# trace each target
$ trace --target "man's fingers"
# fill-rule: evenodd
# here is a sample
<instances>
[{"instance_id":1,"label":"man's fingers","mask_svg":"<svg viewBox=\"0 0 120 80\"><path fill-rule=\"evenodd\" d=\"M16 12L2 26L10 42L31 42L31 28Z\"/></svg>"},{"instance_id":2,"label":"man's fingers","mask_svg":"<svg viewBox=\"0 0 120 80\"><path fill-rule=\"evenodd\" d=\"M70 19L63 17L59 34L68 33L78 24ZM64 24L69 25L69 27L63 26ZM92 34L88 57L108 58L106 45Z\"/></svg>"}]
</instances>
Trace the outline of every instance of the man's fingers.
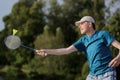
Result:
<instances>
[{"instance_id":1,"label":"man's fingers","mask_svg":"<svg viewBox=\"0 0 120 80\"><path fill-rule=\"evenodd\" d=\"M119 64L119 62L115 57L109 64L110 67L117 67Z\"/></svg>"},{"instance_id":2,"label":"man's fingers","mask_svg":"<svg viewBox=\"0 0 120 80\"><path fill-rule=\"evenodd\" d=\"M111 67L116 67L117 62L115 60L111 65Z\"/></svg>"},{"instance_id":3,"label":"man's fingers","mask_svg":"<svg viewBox=\"0 0 120 80\"><path fill-rule=\"evenodd\" d=\"M109 64L110 68L113 64L114 62L114 58Z\"/></svg>"},{"instance_id":4,"label":"man's fingers","mask_svg":"<svg viewBox=\"0 0 120 80\"><path fill-rule=\"evenodd\" d=\"M47 56L47 52L46 54L45 50L36 50L36 53L39 55L43 56Z\"/></svg>"}]
</instances>

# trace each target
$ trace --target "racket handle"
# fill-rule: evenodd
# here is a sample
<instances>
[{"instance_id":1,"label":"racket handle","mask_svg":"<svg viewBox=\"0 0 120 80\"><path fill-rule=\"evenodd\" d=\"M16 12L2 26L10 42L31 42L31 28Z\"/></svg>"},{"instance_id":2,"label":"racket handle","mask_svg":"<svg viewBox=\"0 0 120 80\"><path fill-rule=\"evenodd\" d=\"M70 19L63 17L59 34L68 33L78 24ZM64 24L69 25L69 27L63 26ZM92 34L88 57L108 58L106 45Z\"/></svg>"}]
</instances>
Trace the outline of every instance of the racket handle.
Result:
<instances>
[{"instance_id":1,"label":"racket handle","mask_svg":"<svg viewBox=\"0 0 120 80\"><path fill-rule=\"evenodd\" d=\"M20 45L23 47L33 51L36 51L36 49L23 45Z\"/></svg>"}]
</instances>

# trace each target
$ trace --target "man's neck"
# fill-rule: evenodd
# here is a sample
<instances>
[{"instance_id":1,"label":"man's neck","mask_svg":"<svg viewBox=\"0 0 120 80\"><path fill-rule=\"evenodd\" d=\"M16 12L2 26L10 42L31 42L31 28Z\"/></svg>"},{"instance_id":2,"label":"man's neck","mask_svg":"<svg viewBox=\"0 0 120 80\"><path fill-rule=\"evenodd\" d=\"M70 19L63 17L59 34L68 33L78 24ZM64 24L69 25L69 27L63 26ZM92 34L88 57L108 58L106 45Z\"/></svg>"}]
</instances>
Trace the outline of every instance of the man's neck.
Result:
<instances>
[{"instance_id":1,"label":"man's neck","mask_svg":"<svg viewBox=\"0 0 120 80\"><path fill-rule=\"evenodd\" d=\"M87 34L89 37L93 35L95 32L95 30L90 30Z\"/></svg>"}]
</instances>

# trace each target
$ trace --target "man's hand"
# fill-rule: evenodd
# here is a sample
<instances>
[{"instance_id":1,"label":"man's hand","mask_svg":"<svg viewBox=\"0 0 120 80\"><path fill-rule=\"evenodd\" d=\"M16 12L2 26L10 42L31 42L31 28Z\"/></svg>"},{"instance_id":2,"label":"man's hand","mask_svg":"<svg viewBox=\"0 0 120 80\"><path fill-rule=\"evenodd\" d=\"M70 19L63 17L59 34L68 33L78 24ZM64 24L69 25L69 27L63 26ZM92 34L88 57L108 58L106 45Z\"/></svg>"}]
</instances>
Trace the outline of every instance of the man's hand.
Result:
<instances>
[{"instance_id":1,"label":"man's hand","mask_svg":"<svg viewBox=\"0 0 120 80\"><path fill-rule=\"evenodd\" d=\"M47 52L46 54L45 50L36 50L36 53L39 55L43 56L47 56Z\"/></svg>"},{"instance_id":2,"label":"man's hand","mask_svg":"<svg viewBox=\"0 0 120 80\"><path fill-rule=\"evenodd\" d=\"M120 56L119 58L118 56L114 58L109 64L110 67L115 67L119 66L120 62Z\"/></svg>"}]
</instances>

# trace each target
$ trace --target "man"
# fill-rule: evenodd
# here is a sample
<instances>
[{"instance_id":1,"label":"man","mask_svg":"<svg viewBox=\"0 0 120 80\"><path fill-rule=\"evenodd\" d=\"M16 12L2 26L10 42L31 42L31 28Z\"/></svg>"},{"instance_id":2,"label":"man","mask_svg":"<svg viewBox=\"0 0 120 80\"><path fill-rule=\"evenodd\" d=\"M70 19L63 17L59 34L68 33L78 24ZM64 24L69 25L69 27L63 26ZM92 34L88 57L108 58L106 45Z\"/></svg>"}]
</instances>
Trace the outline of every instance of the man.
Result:
<instances>
[{"instance_id":1,"label":"man","mask_svg":"<svg viewBox=\"0 0 120 80\"><path fill-rule=\"evenodd\" d=\"M95 20L90 16L85 16L79 21L75 22L75 24L79 29L80 27L81 34L86 34L84 35L76 42L70 46L66 48L54 49L46 49L38 50L36 51L38 55L43 55L41 56L50 55L58 55L69 54L75 51L84 51L86 56L87 57L90 69L90 72L86 79L87 80L116 80L116 72L115 67L117 67L120 63L120 52L119 50L119 54L113 59L112 58L112 53L110 49L110 45L111 45L120 50L120 44L116 39L115 41L115 38L108 33L108 32L100 30L98 31L95 30Z\"/></svg>"}]
</instances>

